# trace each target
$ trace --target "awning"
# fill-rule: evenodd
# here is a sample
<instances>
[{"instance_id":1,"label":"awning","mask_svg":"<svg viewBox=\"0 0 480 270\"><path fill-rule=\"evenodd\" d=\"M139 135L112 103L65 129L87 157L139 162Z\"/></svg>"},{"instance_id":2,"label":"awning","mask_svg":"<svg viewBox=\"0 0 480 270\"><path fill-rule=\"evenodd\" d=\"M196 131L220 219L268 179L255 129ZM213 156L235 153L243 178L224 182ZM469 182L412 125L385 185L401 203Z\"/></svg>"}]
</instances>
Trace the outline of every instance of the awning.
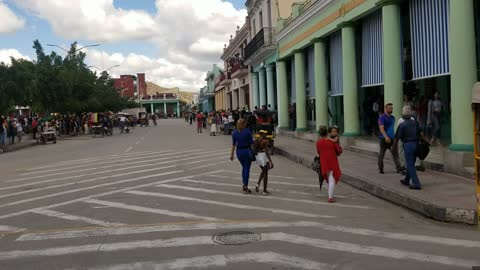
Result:
<instances>
[{"instance_id":1,"label":"awning","mask_svg":"<svg viewBox=\"0 0 480 270\"><path fill-rule=\"evenodd\" d=\"M342 40L341 31L338 31L330 36L330 76L331 82L330 95L332 96L343 95L343 87L342 54Z\"/></svg>"},{"instance_id":2,"label":"awning","mask_svg":"<svg viewBox=\"0 0 480 270\"><path fill-rule=\"evenodd\" d=\"M378 11L362 20L362 87L366 87L380 85L384 84L383 67L383 42L382 15L380 11Z\"/></svg>"},{"instance_id":3,"label":"awning","mask_svg":"<svg viewBox=\"0 0 480 270\"><path fill-rule=\"evenodd\" d=\"M438 76L447 75L450 73L449 66L449 0L410 0L410 25L411 31L412 53L413 79L420 79Z\"/></svg>"}]
</instances>

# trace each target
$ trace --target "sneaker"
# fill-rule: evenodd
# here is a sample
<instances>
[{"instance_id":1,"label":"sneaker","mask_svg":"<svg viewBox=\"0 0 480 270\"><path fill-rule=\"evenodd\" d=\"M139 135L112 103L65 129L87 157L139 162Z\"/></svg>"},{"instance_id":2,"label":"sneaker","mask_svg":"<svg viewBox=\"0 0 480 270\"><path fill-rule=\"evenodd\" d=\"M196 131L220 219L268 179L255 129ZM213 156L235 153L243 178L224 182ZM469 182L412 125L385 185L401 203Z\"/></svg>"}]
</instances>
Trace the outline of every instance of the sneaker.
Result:
<instances>
[{"instance_id":1,"label":"sneaker","mask_svg":"<svg viewBox=\"0 0 480 270\"><path fill-rule=\"evenodd\" d=\"M329 198L328 201L328 203L334 203L335 201L335 199L333 198Z\"/></svg>"},{"instance_id":2,"label":"sneaker","mask_svg":"<svg viewBox=\"0 0 480 270\"><path fill-rule=\"evenodd\" d=\"M384 173L383 169L380 169L379 172L380 174L384 174Z\"/></svg>"},{"instance_id":3,"label":"sneaker","mask_svg":"<svg viewBox=\"0 0 480 270\"><path fill-rule=\"evenodd\" d=\"M270 195L271 193L268 191L263 191L263 193L262 194L266 196Z\"/></svg>"}]
</instances>

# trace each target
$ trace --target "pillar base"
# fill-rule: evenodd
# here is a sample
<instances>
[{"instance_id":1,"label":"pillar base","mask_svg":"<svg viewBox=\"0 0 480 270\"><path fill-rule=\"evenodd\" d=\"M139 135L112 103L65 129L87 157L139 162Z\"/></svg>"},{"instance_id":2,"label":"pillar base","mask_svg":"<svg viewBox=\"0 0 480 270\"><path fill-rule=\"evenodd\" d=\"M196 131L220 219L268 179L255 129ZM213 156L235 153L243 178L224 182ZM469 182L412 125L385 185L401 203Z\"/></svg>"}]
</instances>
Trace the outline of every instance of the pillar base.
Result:
<instances>
[{"instance_id":1,"label":"pillar base","mask_svg":"<svg viewBox=\"0 0 480 270\"><path fill-rule=\"evenodd\" d=\"M345 137L358 137L362 134L355 132L345 132L347 133L343 133L342 136Z\"/></svg>"},{"instance_id":2,"label":"pillar base","mask_svg":"<svg viewBox=\"0 0 480 270\"><path fill-rule=\"evenodd\" d=\"M448 173L465 176L465 177L469 177L468 173L466 172L465 168L474 166L474 156L472 152L458 151L446 150L444 153L444 171Z\"/></svg>"},{"instance_id":3,"label":"pillar base","mask_svg":"<svg viewBox=\"0 0 480 270\"><path fill-rule=\"evenodd\" d=\"M474 146L471 144L451 144L448 149L451 151L460 152L474 152Z\"/></svg>"},{"instance_id":4,"label":"pillar base","mask_svg":"<svg viewBox=\"0 0 480 270\"><path fill-rule=\"evenodd\" d=\"M296 128L296 130L294 131L299 132L305 132L310 130L307 128Z\"/></svg>"}]
</instances>

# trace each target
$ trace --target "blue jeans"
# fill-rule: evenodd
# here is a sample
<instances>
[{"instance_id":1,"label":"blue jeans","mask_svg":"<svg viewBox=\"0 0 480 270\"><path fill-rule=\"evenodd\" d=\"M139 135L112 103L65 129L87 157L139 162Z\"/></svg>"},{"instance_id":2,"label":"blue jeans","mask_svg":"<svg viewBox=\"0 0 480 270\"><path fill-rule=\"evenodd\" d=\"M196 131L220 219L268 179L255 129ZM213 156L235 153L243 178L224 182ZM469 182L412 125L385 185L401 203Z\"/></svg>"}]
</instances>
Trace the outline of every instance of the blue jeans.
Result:
<instances>
[{"instance_id":1,"label":"blue jeans","mask_svg":"<svg viewBox=\"0 0 480 270\"><path fill-rule=\"evenodd\" d=\"M5 144L6 139L3 132L1 132L0 135L0 146L4 146Z\"/></svg>"},{"instance_id":2,"label":"blue jeans","mask_svg":"<svg viewBox=\"0 0 480 270\"><path fill-rule=\"evenodd\" d=\"M406 173L405 181L406 183L410 183L410 178L412 181L412 186L421 188L421 185L419 179L417 175L415 164L416 158L416 154L417 142L404 142L403 145L405 157L406 167L407 172Z\"/></svg>"},{"instance_id":3,"label":"blue jeans","mask_svg":"<svg viewBox=\"0 0 480 270\"><path fill-rule=\"evenodd\" d=\"M249 154L249 149L237 149L236 153L237 155L237 157L240 162L242 166L242 174L243 186L248 186L249 182L249 177L251 165L251 162Z\"/></svg>"}]
</instances>

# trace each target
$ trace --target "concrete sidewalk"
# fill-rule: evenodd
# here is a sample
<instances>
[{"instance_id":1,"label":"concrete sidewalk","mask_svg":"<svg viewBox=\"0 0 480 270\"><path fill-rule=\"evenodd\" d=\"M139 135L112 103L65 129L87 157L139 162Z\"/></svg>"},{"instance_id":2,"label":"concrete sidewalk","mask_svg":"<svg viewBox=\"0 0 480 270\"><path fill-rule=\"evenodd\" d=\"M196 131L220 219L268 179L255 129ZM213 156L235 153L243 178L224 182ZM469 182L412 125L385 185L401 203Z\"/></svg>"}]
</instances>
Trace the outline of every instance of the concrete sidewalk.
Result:
<instances>
[{"instance_id":1,"label":"concrete sidewalk","mask_svg":"<svg viewBox=\"0 0 480 270\"><path fill-rule=\"evenodd\" d=\"M385 160L385 175L378 174L377 158L368 155L345 150L340 157L340 163L343 175L341 181L373 195L409 209L436 220L448 222L457 222L469 224L477 224L475 182L471 179L435 171L418 172L423 189L419 191L409 189L399 183L403 176L396 173L392 161ZM275 152L303 165L310 167L316 152L315 143L280 135L275 139Z\"/></svg>"}]
</instances>

